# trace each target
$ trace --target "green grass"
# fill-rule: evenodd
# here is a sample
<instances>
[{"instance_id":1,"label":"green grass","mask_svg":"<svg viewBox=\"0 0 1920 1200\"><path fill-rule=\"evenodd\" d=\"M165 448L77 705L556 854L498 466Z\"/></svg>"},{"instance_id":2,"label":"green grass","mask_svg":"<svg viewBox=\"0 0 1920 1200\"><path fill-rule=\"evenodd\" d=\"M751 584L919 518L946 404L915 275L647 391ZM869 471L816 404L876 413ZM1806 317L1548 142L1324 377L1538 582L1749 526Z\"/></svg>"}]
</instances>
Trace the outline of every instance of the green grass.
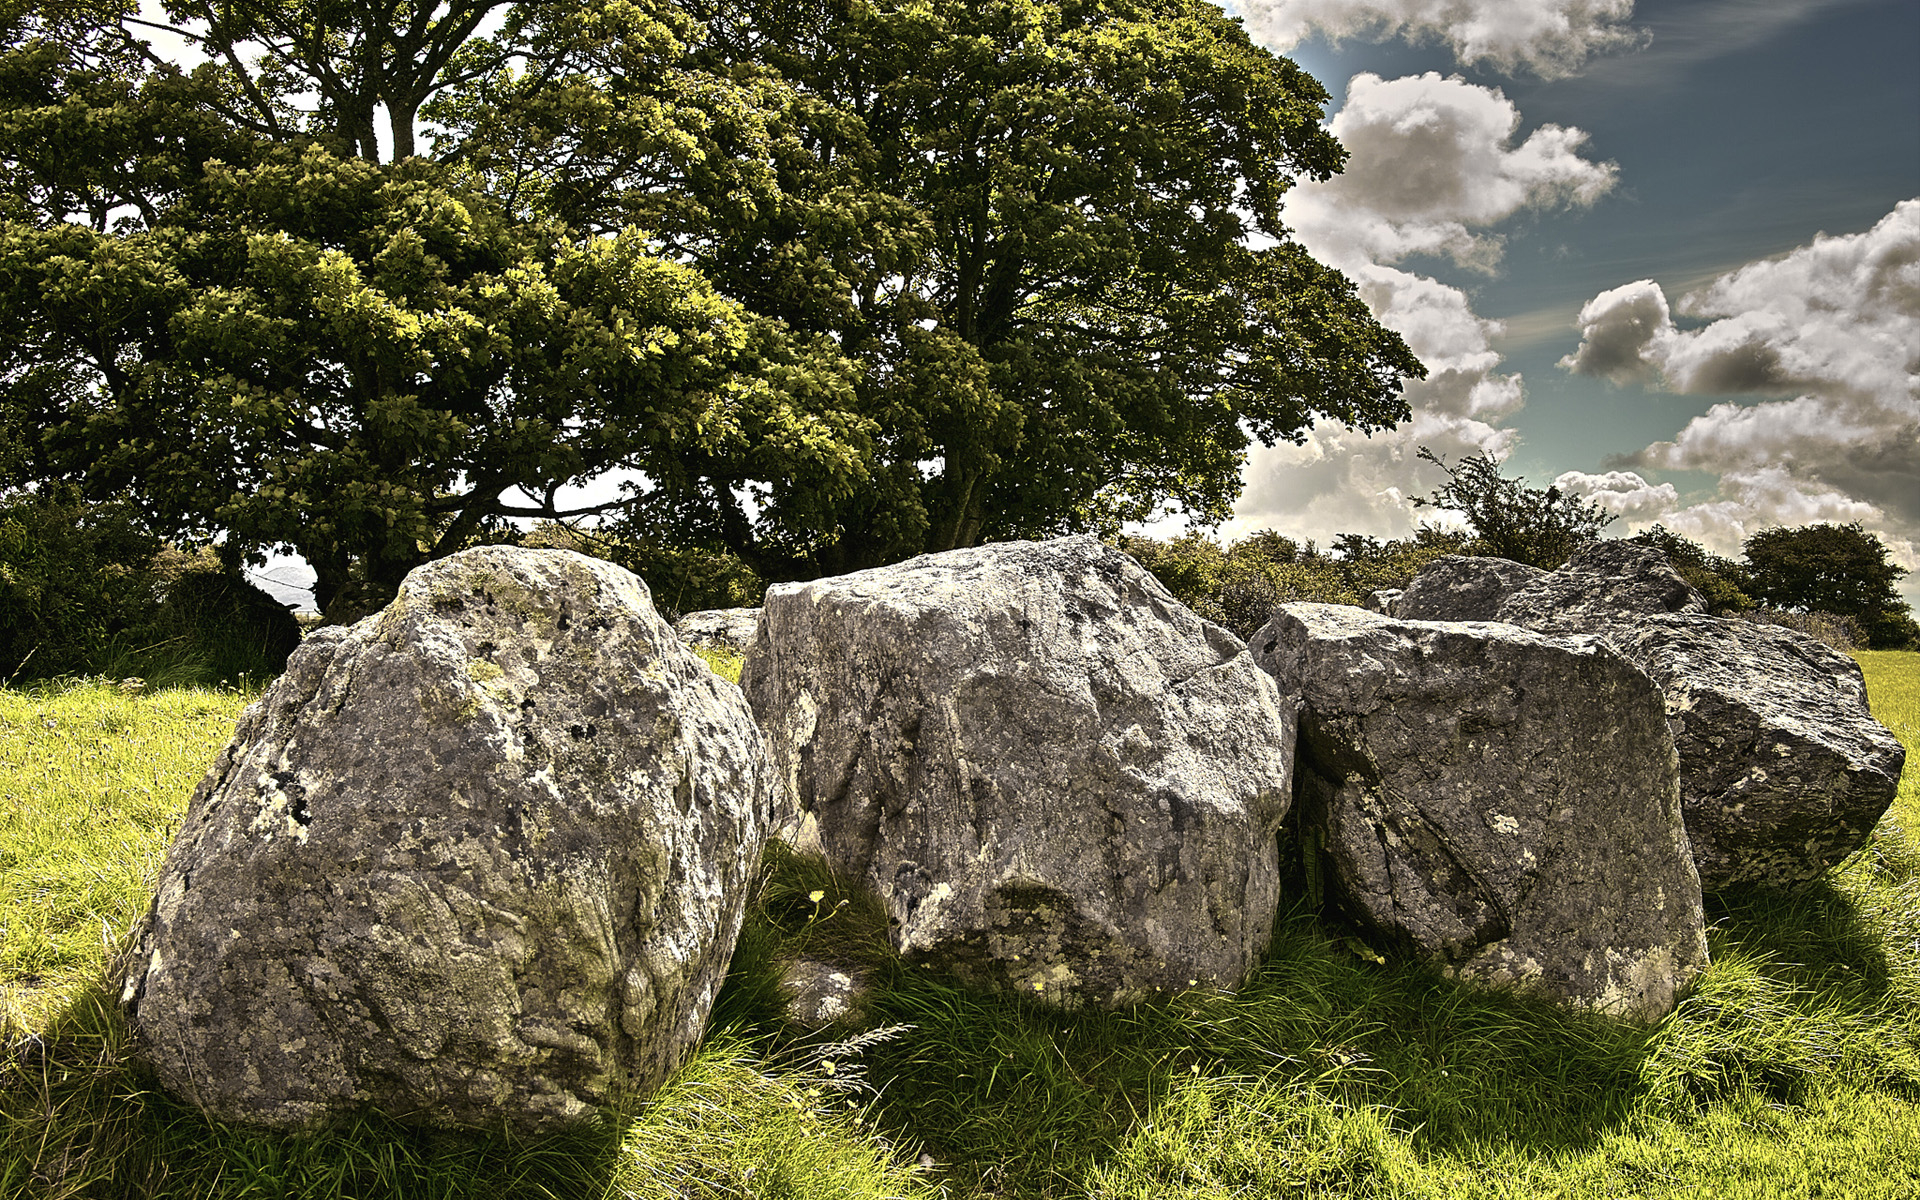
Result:
<instances>
[{"instance_id":1,"label":"green grass","mask_svg":"<svg viewBox=\"0 0 1920 1200\"><path fill-rule=\"evenodd\" d=\"M742 656L723 649L707 647L697 647L693 653L707 663L715 673L730 682L738 684L744 661Z\"/></svg>"},{"instance_id":2,"label":"green grass","mask_svg":"<svg viewBox=\"0 0 1920 1200\"><path fill-rule=\"evenodd\" d=\"M1805 892L1710 900L1712 967L1672 1016L1648 1030L1460 987L1411 962L1382 961L1299 907L1283 913L1267 963L1238 994L1197 993L1116 1013L1064 1014L971 993L890 956L882 913L815 861L774 851L706 1044L666 1089L574 1137L544 1142L403 1128L373 1119L311 1139L217 1127L159 1094L128 1052L124 1027L101 982L106 946L136 912L188 790L222 743L243 696L196 691L128 697L92 686L0 696L0 919L8 923L0 974L8 996L0 1074L0 1196L281 1196L986 1197L1211 1200L1245 1197L1899 1197L1920 1195L1920 850L1915 768L1871 844ZM862 1018L875 1035L797 1033L779 1020L778 965L798 952L866 969L878 982ZM1920 759L1920 654L1861 653L1875 710Z\"/></svg>"},{"instance_id":3,"label":"green grass","mask_svg":"<svg viewBox=\"0 0 1920 1200\"><path fill-rule=\"evenodd\" d=\"M247 697L232 691L168 690L149 695L124 695L112 686L96 685L23 691L0 689L0 1020L42 1018L71 998L76 985L98 973L103 946L121 936L147 903L151 882L192 789L227 738Z\"/></svg>"},{"instance_id":4,"label":"green grass","mask_svg":"<svg viewBox=\"0 0 1920 1200\"><path fill-rule=\"evenodd\" d=\"M1908 651L1856 651L1851 655L1861 666L1868 685L1870 701L1875 717L1899 738L1908 751L1908 759L1893 810L1903 829L1920 831L1920 653Z\"/></svg>"}]
</instances>

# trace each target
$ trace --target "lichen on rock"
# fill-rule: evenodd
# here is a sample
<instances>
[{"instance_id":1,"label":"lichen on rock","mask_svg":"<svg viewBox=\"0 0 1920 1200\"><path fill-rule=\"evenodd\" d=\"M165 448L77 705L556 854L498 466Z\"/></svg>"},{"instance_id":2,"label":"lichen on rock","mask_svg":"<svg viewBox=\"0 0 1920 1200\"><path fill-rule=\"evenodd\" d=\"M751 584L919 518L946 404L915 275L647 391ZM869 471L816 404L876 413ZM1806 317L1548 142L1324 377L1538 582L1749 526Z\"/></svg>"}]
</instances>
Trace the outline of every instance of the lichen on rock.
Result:
<instances>
[{"instance_id":1,"label":"lichen on rock","mask_svg":"<svg viewBox=\"0 0 1920 1200\"><path fill-rule=\"evenodd\" d=\"M584 1119L624 1091L647 1090L674 1069L697 1041L727 964L774 804L775 775L744 699L681 646L635 575L574 553L497 547L468 551L414 571L388 609L351 627L318 630L241 720L234 738L195 793L136 938L122 993L142 1048L165 1087L222 1120L307 1129L365 1107L425 1123L539 1130Z\"/></svg>"}]
</instances>

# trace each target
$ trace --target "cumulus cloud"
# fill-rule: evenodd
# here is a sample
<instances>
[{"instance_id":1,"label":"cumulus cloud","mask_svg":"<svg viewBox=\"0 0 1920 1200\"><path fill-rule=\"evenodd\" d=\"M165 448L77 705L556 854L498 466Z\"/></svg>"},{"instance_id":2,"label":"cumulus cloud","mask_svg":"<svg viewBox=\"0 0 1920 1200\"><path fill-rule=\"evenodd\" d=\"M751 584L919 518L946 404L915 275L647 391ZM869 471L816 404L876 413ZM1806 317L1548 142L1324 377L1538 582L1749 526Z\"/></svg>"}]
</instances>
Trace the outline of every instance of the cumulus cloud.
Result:
<instances>
[{"instance_id":1,"label":"cumulus cloud","mask_svg":"<svg viewBox=\"0 0 1920 1200\"><path fill-rule=\"evenodd\" d=\"M1565 472L1554 481L1562 489L1591 500L1624 519L1611 532L1630 534L1660 524L1722 556L1739 559L1746 539L1764 529L1826 523L1859 524L1887 544L1893 561L1915 573L1902 582L1908 603L1920 602L1920 528L1914 520L1845 488L1800 475L1789 465L1745 466L1722 474L1712 497L1689 503L1671 483L1651 483L1635 471L1613 470L1600 473Z\"/></svg>"},{"instance_id":2,"label":"cumulus cloud","mask_svg":"<svg viewBox=\"0 0 1920 1200\"><path fill-rule=\"evenodd\" d=\"M1598 474L1572 471L1563 473L1554 480L1554 485L1563 492L1588 500L1621 517L1652 523L1679 507L1680 496L1674 485L1667 483L1654 484L1632 471L1610 471Z\"/></svg>"},{"instance_id":3,"label":"cumulus cloud","mask_svg":"<svg viewBox=\"0 0 1920 1200\"><path fill-rule=\"evenodd\" d=\"M1628 25L1634 0L1238 0L1232 5L1258 40L1286 52L1317 31L1336 41L1352 36L1400 37L1410 41L1437 39L1447 43L1461 63L1482 63L1510 72L1525 69L1549 78L1573 73L1595 55L1645 44L1647 36Z\"/></svg>"},{"instance_id":4,"label":"cumulus cloud","mask_svg":"<svg viewBox=\"0 0 1920 1200\"><path fill-rule=\"evenodd\" d=\"M1415 253L1451 256L1459 264L1490 271L1500 257L1499 239L1473 230L1489 228L1525 209L1592 203L1613 186L1617 168L1580 157L1586 133L1554 125L1541 126L1517 146L1510 143L1522 116L1501 91L1430 73L1390 80L1366 72L1348 83L1346 102L1329 127L1351 153L1345 171L1327 182L1302 185L1289 198L1286 215L1302 241L1321 255L1344 261L1394 262Z\"/></svg>"},{"instance_id":5,"label":"cumulus cloud","mask_svg":"<svg viewBox=\"0 0 1920 1200\"><path fill-rule=\"evenodd\" d=\"M1306 249L1347 273L1381 323L1401 334L1430 373L1406 389L1412 420L1369 438L1331 421L1314 426L1303 444L1253 449L1244 476L1246 487L1225 532L1229 537L1268 527L1323 540L1341 532L1402 537L1434 510L1416 510L1410 501L1441 481L1439 470L1416 460L1422 445L1451 460L1482 452L1505 455L1517 436L1499 423L1524 405L1523 379L1499 371L1500 355L1491 345L1501 326L1476 314L1465 291L1392 264L1413 253L1444 254L1485 269L1497 262L1499 243L1484 231L1524 210L1563 203L1589 203L1613 184L1614 168L1580 158L1584 133L1548 126L1516 146L1511 142L1521 116L1500 91L1430 74L1389 81L1366 73L1351 80L1345 107L1331 125L1353 153L1347 172L1330 183L1299 187L1288 199L1287 218Z\"/></svg>"},{"instance_id":6,"label":"cumulus cloud","mask_svg":"<svg viewBox=\"0 0 1920 1200\"><path fill-rule=\"evenodd\" d=\"M1560 365L1574 372L1624 383L1649 383L1675 393L1722 395L1746 393L1756 398L1715 404L1667 440L1649 446L1619 466L1710 472L1722 476L1728 503L1754 505L1754 519L1779 520L1798 513L1841 511L1834 496L1845 497L1887 522L1920 524L1920 200L1904 201L1866 233L1824 237L1781 257L1748 264L1679 301L1677 313L1705 323L1680 328L1659 284L1644 279L1597 295L1580 312L1581 343ZM1713 509L1714 528L1730 528L1731 510Z\"/></svg>"},{"instance_id":7,"label":"cumulus cloud","mask_svg":"<svg viewBox=\"0 0 1920 1200\"><path fill-rule=\"evenodd\" d=\"M1418 448L1425 445L1449 460L1485 451L1504 456L1516 441L1514 432L1495 423L1524 404L1521 377L1496 372L1499 356L1490 345L1500 326L1473 313L1465 293L1432 279L1369 262L1349 270L1371 308L1383 323L1401 334L1430 371L1428 379L1407 385L1411 421L1368 437L1330 420L1315 424L1302 444L1252 449L1244 476L1247 485L1223 534L1231 538L1265 527L1323 540L1344 532L1390 537L1404 536L1433 510L1416 510L1410 500L1440 482L1439 470L1417 461Z\"/></svg>"},{"instance_id":8,"label":"cumulus cloud","mask_svg":"<svg viewBox=\"0 0 1920 1200\"><path fill-rule=\"evenodd\" d=\"M1640 383L1653 379L1657 369L1651 354L1654 342L1670 339L1677 334L1663 289L1652 280L1641 280L1599 294L1584 305L1576 318L1583 337L1575 352L1560 360L1559 365L1575 373L1605 379L1618 384Z\"/></svg>"},{"instance_id":9,"label":"cumulus cloud","mask_svg":"<svg viewBox=\"0 0 1920 1200\"><path fill-rule=\"evenodd\" d=\"M1745 538L1766 527L1858 522L1880 535L1903 565L1920 570L1920 200L1910 200L1859 235L1823 236L1783 256L1748 264L1670 306L1659 284L1645 279L1600 293L1579 312L1581 343L1560 365L1575 373L1679 393L1741 396L1714 404L1668 439L1625 457L1603 476L1578 475L1574 485L1643 527L1656 520L1727 555L1738 555ZM1635 483L1646 469L1704 472L1718 477L1713 496L1690 505ZM1920 598L1920 577L1908 581L1908 593Z\"/></svg>"},{"instance_id":10,"label":"cumulus cloud","mask_svg":"<svg viewBox=\"0 0 1920 1200\"><path fill-rule=\"evenodd\" d=\"M1682 394L1803 393L1914 397L1920 377L1920 199L1901 202L1869 231L1853 235L1822 237L1784 256L1749 264L1682 298L1676 311L1707 323L1695 329L1677 328L1660 285L1646 279L1601 293L1584 305L1578 319L1583 341L1560 365L1575 372L1624 382L1659 377L1665 389Z\"/></svg>"}]
</instances>

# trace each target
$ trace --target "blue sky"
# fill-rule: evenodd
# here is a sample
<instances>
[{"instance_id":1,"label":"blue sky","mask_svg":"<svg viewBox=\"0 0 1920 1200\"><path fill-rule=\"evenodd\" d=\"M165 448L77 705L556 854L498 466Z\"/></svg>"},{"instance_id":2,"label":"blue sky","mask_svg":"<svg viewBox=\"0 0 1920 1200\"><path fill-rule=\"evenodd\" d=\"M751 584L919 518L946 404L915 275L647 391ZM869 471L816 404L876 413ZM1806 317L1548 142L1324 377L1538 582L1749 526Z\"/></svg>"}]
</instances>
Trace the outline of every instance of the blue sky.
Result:
<instances>
[{"instance_id":1,"label":"blue sky","mask_svg":"<svg viewBox=\"0 0 1920 1200\"><path fill-rule=\"evenodd\" d=\"M1420 444L1452 457L1489 448L1537 485L1556 479L1621 513L1620 534L1660 521L1727 555L1765 526L1856 520L1883 536L1908 568L1907 598L1920 602L1920 202L1920 141L1920 4L1899 0L1242 0L1229 5L1263 44L1296 58L1333 93L1333 126L1354 153L1347 174L1329 185L1299 189L1288 212L1302 242L1352 274L1384 320L1405 334L1435 375L1410 390L1415 420L1375 439L1317 426L1305 447L1254 452L1229 537L1266 526L1323 540L1337 532L1404 534L1418 516L1406 501L1436 483L1436 472L1413 458Z\"/></svg>"}]
</instances>

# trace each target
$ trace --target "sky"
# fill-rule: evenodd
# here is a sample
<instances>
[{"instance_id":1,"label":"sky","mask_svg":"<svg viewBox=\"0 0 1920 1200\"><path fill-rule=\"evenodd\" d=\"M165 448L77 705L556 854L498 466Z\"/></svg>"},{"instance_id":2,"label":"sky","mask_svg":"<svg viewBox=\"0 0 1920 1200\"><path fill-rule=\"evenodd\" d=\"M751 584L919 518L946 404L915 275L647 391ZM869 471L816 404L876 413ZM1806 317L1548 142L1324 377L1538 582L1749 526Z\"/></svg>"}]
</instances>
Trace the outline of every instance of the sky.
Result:
<instances>
[{"instance_id":1,"label":"sky","mask_svg":"<svg viewBox=\"0 0 1920 1200\"><path fill-rule=\"evenodd\" d=\"M1299 447L1254 448L1227 538L1266 528L1324 542L1338 532L1400 537L1434 513L1409 504L1444 478L1415 456L1422 445L1449 459L1489 450L1536 487L1555 482L1621 515L1608 533L1625 535L1658 522L1732 558L1758 529L1853 520L1880 535L1909 574L1902 592L1920 609L1920 3L1887 0L1229 0L1258 42L1298 61L1332 94L1331 125L1352 155L1344 174L1294 191L1286 215L1304 246L1353 277L1379 318L1406 338L1431 374L1408 388L1413 420L1369 439L1324 422Z\"/></svg>"},{"instance_id":2,"label":"sky","mask_svg":"<svg viewBox=\"0 0 1920 1200\"><path fill-rule=\"evenodd\" d=\"M1307 249L1348 273L1381 320L1404 336L1431 373L1408 388L1412 420L1371 439L1323 422L1299 445L1251 451L1235 516L1217 532L1228 540L1265 528L1325 543L1340 532L1402 537L1435 513L1411 505L1444 477L1415 456L1424 445L1449 460L1487 450L1536 487L1557 482L1621 515L1608 533L1625 536L1658 522L1732 558L1760 528L1854 521L1882 536L1909 574L1901 590L1920 611L1920 5L1910 0L1225 0L1261 44L1293 58L1327 86L1331 125L1352 156L1342 175L1292 192L1286 218ZM298 560L274 559L261 580L293 602L310 574Z\"/></svg>"}]
</instances>

